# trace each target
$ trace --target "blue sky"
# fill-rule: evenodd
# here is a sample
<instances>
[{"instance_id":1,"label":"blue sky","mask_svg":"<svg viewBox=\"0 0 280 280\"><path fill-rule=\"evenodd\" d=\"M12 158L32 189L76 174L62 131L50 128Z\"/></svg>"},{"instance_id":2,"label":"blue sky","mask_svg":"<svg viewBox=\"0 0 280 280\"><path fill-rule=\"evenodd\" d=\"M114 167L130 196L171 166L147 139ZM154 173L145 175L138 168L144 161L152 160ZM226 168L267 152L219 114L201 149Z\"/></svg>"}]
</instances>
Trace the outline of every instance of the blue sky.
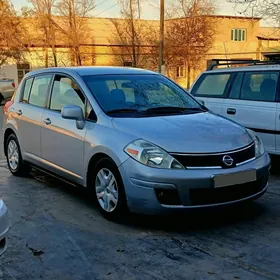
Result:
<instances>
[{"instance_id":1,"label":"blue sky","mask_svg":"<svg viewBox=\"0 0 280 280\"><path fill-rule=\"evenodd\" d=\"M93 11L93 16L106 17L115 17L119 15L119 9L117 4L117 0L96 0L96 4L97 6L94 12ZM238 15L238 14L234 8L233 4L229 4L226 0L217 0L218 6L218 14L229 15ZM148 0L145 5L143 14L144 18L149 19L159 18L158 17L158 11L149 4L158 1L159 3L159 0L150 0L150 3ZM22 6L27 6L29 5L27 1L28 0L11 0L11 1L17 10L20 10Z\"/></svg>"}]
</instances>

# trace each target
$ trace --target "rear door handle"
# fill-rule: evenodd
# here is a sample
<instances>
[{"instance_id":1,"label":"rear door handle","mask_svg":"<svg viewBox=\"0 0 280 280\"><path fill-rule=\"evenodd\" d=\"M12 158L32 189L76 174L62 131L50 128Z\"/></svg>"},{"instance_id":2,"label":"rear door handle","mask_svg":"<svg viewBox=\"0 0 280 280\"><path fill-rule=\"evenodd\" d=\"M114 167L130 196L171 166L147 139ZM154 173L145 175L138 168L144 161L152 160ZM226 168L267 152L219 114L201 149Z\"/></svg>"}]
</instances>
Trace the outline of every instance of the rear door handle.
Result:
<instances>
[{"instance_id":1,"label":"rear door handle","mask_svg":"<svg viewBox=\"0 0 280 280\"><path fill-rule=\"evenodd\" d=\"M46 118L42 120L44 121L43 122L47 125L51 124L51 122L50 118Z\"/></svg>"},{"instance_id":2,"label":"rear door handle","mask_svg":"<svg viewBox=\"0 0 280 280\"><path fill-rule=\"evenodd\" d=\"M231 115L235 115L236 113L236 109L232 108L228 108L227 110L227 114Z\"/></svg>"},{"instance_id":3,"label":"rear door handle","mask_svg":"<svg viewBox=\"0 0 280 280\"><path fill-rule=\"evenodd\" d=\"M20 110L16 110L16 112L18 115L22 115L22 111L19 109Z\"/></svg>"}]
</instances>

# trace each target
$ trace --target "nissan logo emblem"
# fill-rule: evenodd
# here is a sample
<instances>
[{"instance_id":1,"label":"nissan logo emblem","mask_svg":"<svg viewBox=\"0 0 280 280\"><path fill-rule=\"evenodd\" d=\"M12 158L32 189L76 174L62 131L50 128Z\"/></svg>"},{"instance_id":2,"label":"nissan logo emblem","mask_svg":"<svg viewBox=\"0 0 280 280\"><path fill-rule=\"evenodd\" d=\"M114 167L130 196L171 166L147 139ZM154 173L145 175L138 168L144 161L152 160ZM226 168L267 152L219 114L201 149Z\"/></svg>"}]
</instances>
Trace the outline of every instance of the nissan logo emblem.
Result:
<instances>
[{"instance_id":1,"label":"nissan logo emblem","mask_svg":"<svg viewBox=\"0 0 280 280\"><path fill-rule=\"evenodd\" d=\"M225 155L222 159L222 161L227 167L231 167L233 165L234 161L229 155Z\"/></svg>"}]
</instances>

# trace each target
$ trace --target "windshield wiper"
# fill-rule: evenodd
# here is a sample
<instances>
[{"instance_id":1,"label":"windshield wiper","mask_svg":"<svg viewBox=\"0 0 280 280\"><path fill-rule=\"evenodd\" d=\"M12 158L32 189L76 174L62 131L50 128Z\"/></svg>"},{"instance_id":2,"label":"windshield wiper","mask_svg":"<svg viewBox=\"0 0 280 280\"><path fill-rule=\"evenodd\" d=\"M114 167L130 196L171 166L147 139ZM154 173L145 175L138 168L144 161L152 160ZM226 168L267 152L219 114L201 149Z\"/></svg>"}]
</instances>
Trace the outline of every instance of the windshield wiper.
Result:
<instances>
[{"instance_id":1,"label":"windshield wiper","mask_svg":"<svg viewBox=\"0 0 280 280\"><path fill-rule=\"evenodd\" d=\"M107 114L116 113L129 113L140 112L136 109L130 108L121 108L119 109L115 109L106 111Z\"/></svg>"},{"instance_id":2,"label":"windshield wiper","mask_svg":"<svg viewBox=\"0 0 280 280\"><path fill-rule=\"evenodd\" d=\"M183 113L189 111L203 111L203 109L198 107L196 108L177 107L174 106L167 106L163 107L157 107L146 109L145 112L158 113L177 113Z\"/></svg>"}]
</instances>

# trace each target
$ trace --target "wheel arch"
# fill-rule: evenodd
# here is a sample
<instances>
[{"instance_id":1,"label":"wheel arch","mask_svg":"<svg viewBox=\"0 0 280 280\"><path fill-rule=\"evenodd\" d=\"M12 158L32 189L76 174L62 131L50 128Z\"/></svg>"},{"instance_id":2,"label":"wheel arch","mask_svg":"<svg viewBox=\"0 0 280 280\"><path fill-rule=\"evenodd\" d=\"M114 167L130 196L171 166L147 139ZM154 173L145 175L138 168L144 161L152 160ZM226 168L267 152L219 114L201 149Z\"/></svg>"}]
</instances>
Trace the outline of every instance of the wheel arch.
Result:
<instances>
[{"instance_id":1,"label":"wheel arch","mask_svg":"<svg viewBox=\"0 0 280 280\"><path fill-rule=\"evenodd\" d=\"M86 180L86 187L88 187L90 179L90 173L91 171L95 166L98 162L100 160L104 158L107 158L111 160L117 166L118 166L113 158L106 153L102 152L98 152L93 155L92 156L89 161L87 169Z\"/></svg>"},{"instance_id":2,"label":"wheel arch","mask_svg":"<svg viewBox=\"0 0 280 280\"><path fill-rule=\"evenodd\" d=\"M6 143L8 139L8 137L12 134L13 134L17 137L16 133L15 132L12 128L11 129L10 127L6 129L4 135L4 139L3 143L4 147L4 152L5 156L7 156L6 149Z\"/></svg>"}]
</instances>

